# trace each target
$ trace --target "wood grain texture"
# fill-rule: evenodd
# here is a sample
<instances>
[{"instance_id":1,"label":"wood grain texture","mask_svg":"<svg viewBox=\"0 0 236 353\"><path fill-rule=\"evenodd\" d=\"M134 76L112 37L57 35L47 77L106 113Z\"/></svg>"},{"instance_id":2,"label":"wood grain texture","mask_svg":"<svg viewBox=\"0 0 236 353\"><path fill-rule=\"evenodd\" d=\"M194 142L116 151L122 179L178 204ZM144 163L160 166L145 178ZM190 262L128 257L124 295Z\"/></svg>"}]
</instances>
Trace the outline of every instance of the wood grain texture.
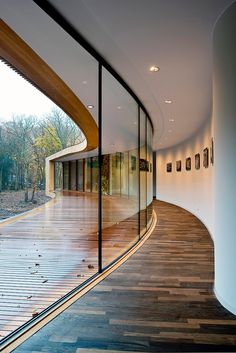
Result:
<instances>
[{"instance_id":1,"label":"wood grain texture","mask_svg":"<svg viewBox=\"0 0 236 353\"><path fill-rule=\"evenodd\" d=\"M41 207L31 215L30 213L15 222L0 225L0 338L4 337L30 319L33 313L38 313L63 296L97 272L98 268L98 195L90 193L70 192L65 192L55 202L51 202ZM122 254L138 240L137 232L138 228L132 216L133 210L133 200L104 196L103 201L104 208L103 223L104 232L103 239L103 260L104 266Z\"/></svg>"},{"instance_id":2,"label":"wood grain texture","mask_svg":"<svg viewBox=\"0 0 236 353\"><path fill-rule=\"evenodd\" d=\"M102 282L27 341L16 349L15 353L43 352L47 351L55 353L104 352L126 351L139 352L200 352L236 351L236 321L235 316L222 307L213 294L213 245L207 230L197 218L181 208L162 202L154 201L154 208L158 216L158 223L152 235L139 250L120 267Z\"/></svg>"},{"instance_id":3,"label":"wood grain texture","mask_svg":"<svg viewBox=\"0 0 236 353\"><path fill-rule=\"evenodd\" d=\"M80 128L83 132L87 140L87 146L86 150L90 150L96 148L98 144L98 128L92 116L80 100L56 73L7 25L4 21L0 19L0 58L2 58L14 68L23 76L59 106Z\"/></svg>"}]
</instances>

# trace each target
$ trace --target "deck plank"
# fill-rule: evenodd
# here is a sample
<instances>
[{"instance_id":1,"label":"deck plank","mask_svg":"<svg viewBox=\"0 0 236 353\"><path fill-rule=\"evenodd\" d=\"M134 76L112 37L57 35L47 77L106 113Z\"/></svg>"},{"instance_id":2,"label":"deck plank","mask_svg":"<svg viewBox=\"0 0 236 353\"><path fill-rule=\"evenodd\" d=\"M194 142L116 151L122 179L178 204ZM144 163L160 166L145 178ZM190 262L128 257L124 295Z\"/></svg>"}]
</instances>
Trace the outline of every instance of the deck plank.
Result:
<instances>
[{"instance_id":1,"label":"deck plank","mask_svg":"<svg viewBox=\"0 0 236 353\"><path fill-rule=\"evenodd\" d=\"M0 331L1 339L7 334L32 318L33 312L40 312L54 302L82 283L97 271L98 243L98 198L97 194L74 192L64 192L56 201L45 205L35 212L6 225L0 224ZM103 244L103 255L104 263L108 263L120 255L137 240L137 228L131 216L134 209L134 203L132 199L112 197L104 197L104 210L103 225L104 229ZM88 268L90 264L94 268ZM127 220L123 223L123 218Z\"/></svg>"}]
</instances>

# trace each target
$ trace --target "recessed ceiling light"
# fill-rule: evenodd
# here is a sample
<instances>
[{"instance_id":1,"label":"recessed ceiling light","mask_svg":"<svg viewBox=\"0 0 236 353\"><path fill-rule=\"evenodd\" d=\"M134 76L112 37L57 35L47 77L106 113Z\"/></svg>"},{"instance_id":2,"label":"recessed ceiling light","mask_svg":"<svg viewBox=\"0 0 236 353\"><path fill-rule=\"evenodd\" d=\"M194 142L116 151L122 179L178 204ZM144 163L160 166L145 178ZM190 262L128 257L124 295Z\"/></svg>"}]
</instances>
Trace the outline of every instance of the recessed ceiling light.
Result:
<instances>
[{"instance_id":1,"label":"recessed ceiling light","mask_svg":"<svg viewBox=\"0 0 236 353\"><path fill-rule=\"evenodd\" d=\"M165 102L167 104L171 104L172 102L172 100L168 99L166 99Z\"/></svg>"},{"instance_id":2,"label":"recessed ceiling light","mask_svg":"<svg viewBox=\"0 0 236 353\"><path fill-rule=\"evenodd\" d=\"M169 122L174 122L175 121L172 117L171 119L170 117Z\"/></svg>"},{"instance_id":3,"label":"recessed ceiling light","mask_svg":"<svg viewBox=\"0 0 236 353\"><path fill-rule=\"evenodd\" d=\"M137 125L137 123L138 122L134 121L134 125Z\"/></svg>"},{"instance_id":4,"label":"recessed ceiling light","mask_svg":"<svg viewBox=\"0 0 236 353\"><path fill-rule=\"evenodd\" d=\"M122 108L122 106L117 106L117 109L121 110Z\"/></svg>"},{"instance_id":5,"label":"recessed ceiling light","mask_svg":"<svg viewBox=\"0 0 236 353\"><path fill-rule=\"evenodd\" d=\"M161 69L157 66L151 66L149 69L150 72L157 72Z\"/></svg>"},{"instance_id":6,"label":"recessed ceiling light","mask_svg":"<svg viewBox=\"0 0 236 353\"><path fill-rule=\"evenodd\" d=\"M81 82L84 84L87 84L87 81L85 80Z\"/></svg>"},{"instance_id":7,"label":"recessed ceiling light","mask_svg":"<svg viewBox=\"0 0 236 353\"><path fill-rule=\"evenodd\" d=\"M89 109L93 109L94 107L94 105L87 105L88 110Z\"/></svg>"}]
</instances>

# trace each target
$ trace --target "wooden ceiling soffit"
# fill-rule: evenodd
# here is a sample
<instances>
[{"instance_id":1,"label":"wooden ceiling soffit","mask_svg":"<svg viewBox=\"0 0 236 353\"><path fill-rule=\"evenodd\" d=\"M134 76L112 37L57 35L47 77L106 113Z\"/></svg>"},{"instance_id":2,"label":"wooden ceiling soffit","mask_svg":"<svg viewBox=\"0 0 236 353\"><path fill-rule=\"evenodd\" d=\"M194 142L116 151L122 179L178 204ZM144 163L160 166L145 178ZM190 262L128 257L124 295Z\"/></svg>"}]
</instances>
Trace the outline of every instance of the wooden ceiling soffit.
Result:
<instances>
[{"instance_id":1,"label":"wooden ceiling soffit","mask_svg":"<svg viewBox=\"0 0 236 353\"><path fill-rule=\"evenodd\" d=\"M64 82L28 45L2 20L0 20L0 57L5 61L49 98L65 112L79 127L83 132L87 140L87 145L86 150L90 150L95 149L98 145L98 129L95 121L90 113L80 100Z\"/></svg>"}]
</instances>

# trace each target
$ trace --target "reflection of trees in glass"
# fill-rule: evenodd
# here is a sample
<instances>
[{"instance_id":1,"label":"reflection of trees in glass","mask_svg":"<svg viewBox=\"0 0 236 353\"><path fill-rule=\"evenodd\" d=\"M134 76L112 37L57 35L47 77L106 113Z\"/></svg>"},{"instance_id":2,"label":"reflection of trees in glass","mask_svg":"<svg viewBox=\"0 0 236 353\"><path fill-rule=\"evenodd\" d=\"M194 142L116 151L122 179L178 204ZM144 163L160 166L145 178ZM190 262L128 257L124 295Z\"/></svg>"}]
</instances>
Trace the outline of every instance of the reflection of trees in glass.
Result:
<instances>
[{"instance_id":1,"label":"reflection of trees in glass","mask_svg":"<svg viewBox=\"0 0 236 353\"><path fill-rule=\"evenodd\" d=\"M63 187L63 177L62 162L55 162L54 167L55 165L55 171L54 169L55 175L55 189L62 189Z\"/></svg>"},{"instance_id":2,"label":"reflection of trees in glass","mask_svg":"<svg viewBox=\"0 0 236 353\"><path fill-rule=\"evenodd\" d=\"M9 121L0 123L0 191L5 190L20 190L25 189L25 201L28 201L28 188L31 186L32 190L32 202L34 198L34 193L37 187L43 189L45 184L45 158L50 155L65 148L81 142L84 138L82 133L73 121L64 113L60 109L54 108L48 115L41 119L32 116L16 115Z\"/></svg>"}]
</instances>

